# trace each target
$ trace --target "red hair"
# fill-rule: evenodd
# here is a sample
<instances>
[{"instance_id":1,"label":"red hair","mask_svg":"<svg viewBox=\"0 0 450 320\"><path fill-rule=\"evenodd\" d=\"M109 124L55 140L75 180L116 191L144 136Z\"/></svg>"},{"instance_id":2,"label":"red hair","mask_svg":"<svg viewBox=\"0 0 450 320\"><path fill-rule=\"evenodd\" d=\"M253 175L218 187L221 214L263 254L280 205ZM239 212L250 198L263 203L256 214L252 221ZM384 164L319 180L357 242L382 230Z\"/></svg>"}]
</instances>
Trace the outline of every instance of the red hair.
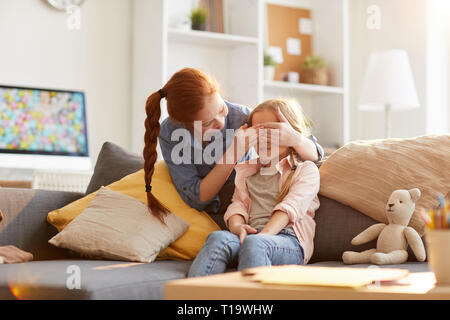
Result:
<instances>
[{"instance_id":1,"label":"red hair","mask_svg":"<svg viewBox=\"0 0 450 320\"><path fill-rule=\"evenodd\" d=\"M178 122L189 123L195 120L195 116L201 109L205 107L205 97L213 94L219 92L219 87L216 80L203 72L192 68L184 68L174 74L162 89L153 93L148 97L145 107L146 112L145 127L146 131L144 137L145 145L143 151L144 163L145 181L147 192L148 205L153 215L163 221L163 215L169 212L167 208L155 198L151 192L151 182L157 155L156 149L160 128L159 120L161 115L161 109L160 102L163 96L166 98L169 117Z\"/></svg>"}]
</instances>

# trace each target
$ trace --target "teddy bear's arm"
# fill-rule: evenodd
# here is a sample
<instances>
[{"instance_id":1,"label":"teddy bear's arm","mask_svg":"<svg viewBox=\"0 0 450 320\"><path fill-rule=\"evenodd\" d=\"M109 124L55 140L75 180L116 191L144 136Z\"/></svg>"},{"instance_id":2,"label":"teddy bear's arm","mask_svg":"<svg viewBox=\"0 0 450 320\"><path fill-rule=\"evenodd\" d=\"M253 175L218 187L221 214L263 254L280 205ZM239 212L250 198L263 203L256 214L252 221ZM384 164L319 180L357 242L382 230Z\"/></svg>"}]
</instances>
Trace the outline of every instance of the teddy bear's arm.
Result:
<instances>
[{"instance_id":1,"label":"teddy bear's arm","mask_svg":"<svg viewBox=\"0 0 450 320\"><path fill-rule=\"evenodd\" d=\"M404 230L404 234L406 238L408 243L411 247L412 250L418 261L425 261L426 255L425 249L422 240L416 230L411 227L406 227Z\"/></svg>"},{"instance_id":2,"label":"teddy bear's arm","mask_svg":"<svg viewBox=\"0 0 450 320\"><path fill-rule=\"evenodd\" d=\"M352 239L351 244L354 245L360 245L371 241L377 238L386 225L387 224L381 223L380 223L372 225Z\"/></svg>"}]
</instances>

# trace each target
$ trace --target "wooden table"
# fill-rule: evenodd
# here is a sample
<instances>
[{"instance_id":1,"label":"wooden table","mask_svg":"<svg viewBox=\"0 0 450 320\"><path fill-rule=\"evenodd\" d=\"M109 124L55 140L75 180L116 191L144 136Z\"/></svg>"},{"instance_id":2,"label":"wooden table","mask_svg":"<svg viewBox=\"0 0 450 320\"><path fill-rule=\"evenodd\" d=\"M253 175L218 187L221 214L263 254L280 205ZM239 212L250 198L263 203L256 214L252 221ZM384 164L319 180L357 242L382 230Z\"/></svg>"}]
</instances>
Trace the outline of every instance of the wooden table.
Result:
<instances>
[{"instance_id":1,"label":"wooden table","mask_svg":"<svg viewBox=\"0 0 450 320\"><path fill-rule=\"evenodd\" d=\"M450 286L436 286L433 272L412 273L395 285L370 286L356 289L350 288L299 286L271 285L263 284L249 280L248 276L244 276L239 272L232 272L223 274L204 277L168 281L165 286L165 300L172 300L400 300L420 299L445 300L450 299Z\"/></svg>"}]
</instances>

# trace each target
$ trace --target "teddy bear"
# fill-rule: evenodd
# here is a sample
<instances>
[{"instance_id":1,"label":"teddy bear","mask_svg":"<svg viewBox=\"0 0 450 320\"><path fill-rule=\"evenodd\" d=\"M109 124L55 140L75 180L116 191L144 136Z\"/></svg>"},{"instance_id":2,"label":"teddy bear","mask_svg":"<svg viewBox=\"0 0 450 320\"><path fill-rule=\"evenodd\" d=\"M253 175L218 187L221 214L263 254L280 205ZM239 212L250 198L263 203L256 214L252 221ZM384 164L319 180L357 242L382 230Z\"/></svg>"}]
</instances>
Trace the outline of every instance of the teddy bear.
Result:
<instances>
[{"instance_id":1,"label":"teddy bear","mask_svg":"<svg viewBox=\"0 0 450 320\"><path fill-rule=\"evenodd\" d=\"M424 261L426 257L425 249L420 236L415 229L408 226L411 217L415 210L415 204L422 194L418 188L407 190L395 190L390 196L386 206L386 214L389 224L379 223L371 226L352 239L351 245L360 245L378 238L376 248L361 252L347 251L343 253L342 259L345 264L349 264L370 263L378 265L389 264L400 264L406 262L408 258L407 245L409 244L418 261Z\"/></svg>"}]
</instances>

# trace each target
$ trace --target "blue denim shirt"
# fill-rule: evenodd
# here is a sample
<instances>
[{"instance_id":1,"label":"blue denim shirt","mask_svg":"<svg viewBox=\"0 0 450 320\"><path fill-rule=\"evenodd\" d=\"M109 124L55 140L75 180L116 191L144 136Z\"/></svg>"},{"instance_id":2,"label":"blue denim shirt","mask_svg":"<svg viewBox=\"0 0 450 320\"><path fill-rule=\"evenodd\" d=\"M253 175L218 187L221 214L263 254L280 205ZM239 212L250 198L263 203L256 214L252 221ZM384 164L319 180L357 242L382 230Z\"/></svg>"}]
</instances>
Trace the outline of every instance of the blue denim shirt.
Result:
<instances>
[{"instance_id":1,"label":"blue denim shirt","mask_svg":"<svg viewBox=\"0 0 450 320\"><path fill-rule=\"evenodd\" d=\"M228 108L228 114L225 120L224 128L220 132L219 139L212 138L210 142L203 148L199 142L192 135L187 139L183 139L176 135L172 135L176 129L184 128L181 124L175 122L167 117L161 124L161 130L159 135L159 139L162 155L169 169L174 184L182 199L191 207L201 211L208 207L213 213L217 212L220 206L220 200L218 195L208 201L202 202L199 197L200 191L200 182L216 165L213 160L206 157L210 152L205 153L205 150L211 150L217 145L222 146L222 153L213 155L215 159L219 159L233 141L233 136L227 136L226 130L229 129L237 130L245 123L250 112L249 108L236 104L225 101ZM178 163L172 159L172 151L177 145L179 150L181 141L190 153L190 159L200 159L200 161L185 163ZM316 144L318 151L320 160L323 155L323 149L317 142L316 137L311 136L312 141ZM235 175L234 169L225 183L234 183ZM249 160L251 157L251 152L249 152L240 162Z\"/></svg>"}]
</instances>

